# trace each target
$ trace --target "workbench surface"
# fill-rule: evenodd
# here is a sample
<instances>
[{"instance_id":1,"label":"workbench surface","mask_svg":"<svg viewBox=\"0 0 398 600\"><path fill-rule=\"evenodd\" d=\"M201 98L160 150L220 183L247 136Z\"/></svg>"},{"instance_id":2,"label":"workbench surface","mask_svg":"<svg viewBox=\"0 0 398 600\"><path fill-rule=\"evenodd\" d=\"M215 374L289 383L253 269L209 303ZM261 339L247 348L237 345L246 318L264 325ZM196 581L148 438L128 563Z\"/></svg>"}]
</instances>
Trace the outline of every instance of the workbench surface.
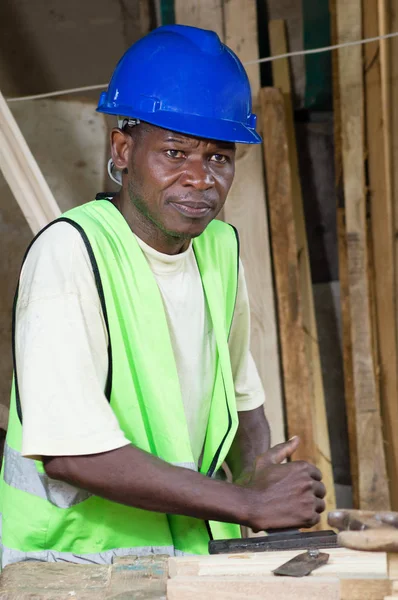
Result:
<instances>
[{"instance_id":1,"label":"workbench surface","mask_svg":"<svg viewBox=\"0 0 398 600\"><path fill-rule=\"evenodd\" d=\"M301 552L274 552L234 555L198 556L175 558L160 556L116 558L113 565L78 565L66 563L44 563L32 561L11 565L4 570L0 578L0 600L207 600L247 600L382 600L391 592L391 584L387 575L387 561L385 553L364 553L343 549L334 549L327 551L330 555L329 563L308 577L298 579L274 576L271 571Z\"/></svg>"}]
</instances>

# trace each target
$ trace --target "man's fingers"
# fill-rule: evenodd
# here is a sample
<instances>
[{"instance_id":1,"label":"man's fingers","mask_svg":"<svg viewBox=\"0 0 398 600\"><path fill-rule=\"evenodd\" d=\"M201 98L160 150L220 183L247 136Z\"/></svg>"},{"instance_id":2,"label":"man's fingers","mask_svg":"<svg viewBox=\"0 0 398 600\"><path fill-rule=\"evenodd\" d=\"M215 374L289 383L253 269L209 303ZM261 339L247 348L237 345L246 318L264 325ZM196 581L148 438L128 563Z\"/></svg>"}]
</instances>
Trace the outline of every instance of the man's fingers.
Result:
<instances>
[{"instance_id":1,"label":"man's fingers","mask_svg":"<svg viewBox=\"0 0 398 600\"><path fill-rule=\"evenodd\" d=\"M322 479L322 474L320 470L316 467L313 465L307 462L309 470L309 474L312 478L313 479L317 481L321 481Z\"/></svg>"},{"instance_id":2,"label":"man's fingers","mask_svg":"<svg viewBox=\"0 0 398 600\"><path fill-rule=\"evenodd\" d=\"M314 481L313 487L314 493L316 497L321 499L325 498L326 494L326 489L323 483L318 481L316 481L315 483Z\"/></svg>"},{"instance_id":3,"label":"man's fingers","mask_svg":"<svg viewBox=\"0 0 398 600\"><path fill-rule=\"evenodd\" d=\"M319 514L325 511L326 505L324 500L319 498L317 498L316 501L316 507L315 509L318 514Z\"/></svg>"},{"instance_id":4,"label":"man's fingers","mask_svg":"<svg viewBox=\"0 0 398 600\"><path fill-rule=\"evenodd\" d=\"M295 436L288 441L277 445L273 447L269 450L263 455L263 462L262 460L264 466L271 464L279 464L288 458L295 452L298 447L300 443L300 439L296 436Z\"/></svg>"}]
</instances>

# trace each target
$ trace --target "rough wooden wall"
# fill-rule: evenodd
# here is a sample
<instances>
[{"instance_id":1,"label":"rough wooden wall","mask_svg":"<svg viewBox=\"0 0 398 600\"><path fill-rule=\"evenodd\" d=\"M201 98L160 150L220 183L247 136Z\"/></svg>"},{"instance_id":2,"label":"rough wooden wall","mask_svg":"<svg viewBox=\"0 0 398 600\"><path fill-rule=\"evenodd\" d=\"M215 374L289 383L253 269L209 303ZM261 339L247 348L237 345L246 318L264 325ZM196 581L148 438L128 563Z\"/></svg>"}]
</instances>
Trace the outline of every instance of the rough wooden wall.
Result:
<instances>
[{"instance_id":1,"label":"rough wooden wall","mask_svg":"<svg viewBox=\"0 0 398 600\"><path fill-rule=\"evenodd\" d=\"M106 83L121 55L149 26L148 2L140 0L36 0L3 0L0 4L0 22L2 26L0 41L0 89L6 97L41 93L61 89ZM86 96L69 96L54 100L40 100L14 103L10 105L20 127L62 210L92 199L96 191L102 191L105 183L105 166L107 154L108 122L94 111L99 91ZM11 331L11 307L21 260L32 234L0 172L0 405L8 405L12 369L10 337Z\"/></svg>"}]
</instances>

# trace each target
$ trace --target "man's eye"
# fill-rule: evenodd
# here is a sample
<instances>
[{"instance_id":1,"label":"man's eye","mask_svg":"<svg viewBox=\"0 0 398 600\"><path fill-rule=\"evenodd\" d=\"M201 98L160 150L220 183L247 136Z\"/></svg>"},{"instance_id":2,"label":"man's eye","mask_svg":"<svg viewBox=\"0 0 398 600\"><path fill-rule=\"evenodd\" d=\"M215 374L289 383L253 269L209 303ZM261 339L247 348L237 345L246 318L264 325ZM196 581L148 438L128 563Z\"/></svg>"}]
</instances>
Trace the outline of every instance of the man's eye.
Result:
<instances>
[{"instance_id":1,"label":"man's eye","mask_svg":"<svg viewBox=\"0 0 398 600\"><path fill-rule=\"evenodd\" d=\"M224 155L220 154L214 154L210 159L218 164L223 164L227 163L228 158Z\"/></svg>"},{"instance_id":2,"label":"man's eye","mask_svg":"<svg viewBox=\"0 0 398 600\"><path fill-rule=\"evenodd\" d=\"M171 149L170 149L166 151L166 155L172 158L179 159L184 158L185 156L184 152L179 150Z\"/></svg>"}]
</instances>

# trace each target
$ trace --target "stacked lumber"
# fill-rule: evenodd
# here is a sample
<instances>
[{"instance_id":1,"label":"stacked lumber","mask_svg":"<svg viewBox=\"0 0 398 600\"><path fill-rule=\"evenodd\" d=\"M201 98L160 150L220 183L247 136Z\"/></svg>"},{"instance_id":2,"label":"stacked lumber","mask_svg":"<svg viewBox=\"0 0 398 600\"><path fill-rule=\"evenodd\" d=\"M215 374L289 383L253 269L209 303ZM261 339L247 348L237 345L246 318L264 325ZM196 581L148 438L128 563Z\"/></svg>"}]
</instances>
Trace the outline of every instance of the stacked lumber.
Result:
<instances>
[{"instance_id":1,"label":"stacked lumber","mask_svg":"<svg viewBox=\"0 0 398 600\"><path fill-rule=\"evenodd\" d=\"M398 440L396 434L398 425L397 334L396 305L397 301L393 195L391 126L392 118L389 84L391 73L388 40L342 48L334 55L334 99L337 206L338 224L346 399L354 496L354 505L359 508L376 510L398 509ZM333 43L340 43L387 34L387 2L383 0L333 0L331 4Z\"/></svg>"},{"instance_id":2,"label":"stacked lumber","mask_svg":"<svg viewBox=\"0 0 398 600\"><path fill-rule=\"evenodd\" d=\"M89 565L61 563L25 562L6 567L0 577L0 597L9 600L27 600L34 597L40 600L65 600L72 597L81 600L108 600L126 598L150 598L154 600L202 600L208 598L215 600L225 600L247 598L254 600L292 600L381 600L393 590L388 574L386 553L365 553L344 549L331 549L328 564L320 568L309 577L299 578L274 576L271 571L301 552L277 552L237 555L197 556L174 558L158 555L115 558L112 565Z\"/></svg>"}]
</instances>

